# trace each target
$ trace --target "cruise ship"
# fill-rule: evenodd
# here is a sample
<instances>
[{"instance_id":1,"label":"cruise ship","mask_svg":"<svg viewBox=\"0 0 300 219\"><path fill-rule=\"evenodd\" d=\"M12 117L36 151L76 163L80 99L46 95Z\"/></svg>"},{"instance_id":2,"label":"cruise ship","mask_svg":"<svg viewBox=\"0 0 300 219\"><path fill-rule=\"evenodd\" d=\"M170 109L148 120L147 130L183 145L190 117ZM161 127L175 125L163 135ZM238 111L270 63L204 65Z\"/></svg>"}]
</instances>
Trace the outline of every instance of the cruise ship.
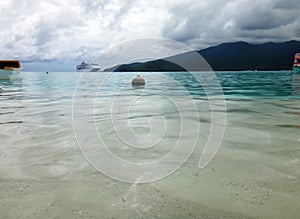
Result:
<instances>
[{"instance_id":1,"label":"cruise ship","mask_svg":"<svg viewBox=\"0 0 300 219\"><path fill-rule=\"evenodd\" d=\"M20 60L0 60L0 80L5 80L9 79L13 76L19 73L22 69L21 65Z\"/></svg>"},{"instance_id":2,"label":"cruise ship","mask_svg":"<svg viewBox=\"0 0 300 219\"><path fill-rule=\"evenodd\" d=\"M100 71L100 66L97 64L90 63L86 63L84 60L81 64L76 66L76 71L79 72L96 72Z\"/></svg>"}]
</instances>

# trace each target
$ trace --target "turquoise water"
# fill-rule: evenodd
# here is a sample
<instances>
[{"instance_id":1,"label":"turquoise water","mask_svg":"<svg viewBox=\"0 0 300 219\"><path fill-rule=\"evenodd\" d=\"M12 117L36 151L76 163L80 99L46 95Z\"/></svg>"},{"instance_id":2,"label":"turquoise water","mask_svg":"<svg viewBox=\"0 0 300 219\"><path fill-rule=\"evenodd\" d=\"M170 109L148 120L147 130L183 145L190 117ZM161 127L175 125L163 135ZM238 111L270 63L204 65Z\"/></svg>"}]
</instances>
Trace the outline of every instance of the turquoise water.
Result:
<instances>
[{"instance_id":1,"label":"turquoise water","mask_svg":"<svg viewBox=\"0 0 300 219\"><path fill-rule=\"evenodd\" d=\"M39 218L43 217L58 218L247 218L298 218L300 214L300 101L300 76L289 71L271 72L249 72L221 72L216 74L225 96L211 80L210 73L197 73L197 80L193 75L186 73L140 73L146 80L146 87L132 87L130 81L137 73L115 73L102 83L94 78L100 75L57 72L22 72L19 78L9 81L0 81L0 187L0 215L4 218ZM91 122L95 126L100 137L114 155L131 162L140 162L160 159L172 151L182 126L185 130L184 143L188 145L196 133L188 127L194 127L196 122L200 127L197 144L192 154L178 170L158 181L144 184L124 183L102 174L94 168L82 152L81 148L95 143L88 126ZM203 169L198 168L201 155L208 138L212 120L210 105L205 91L209 90L210 97L220 100L225 97L226 103L227 120L224 137L219 150L213 160ZM93 111L86 111L75 119L80 121L80 128L83 132L83 145L79 146L74 133L74 94L80 94L86 104L94 103ZM123 129L125 122L137 136L143 136L141 143L160 146L143 149L131 147L131 138L125 138L130 135ZM189 108L191 97L196 105L196 111ZM125 107L134 98L129 110ZM127 175L132 173L121 173Z\"/></svg>"}]
</instances>

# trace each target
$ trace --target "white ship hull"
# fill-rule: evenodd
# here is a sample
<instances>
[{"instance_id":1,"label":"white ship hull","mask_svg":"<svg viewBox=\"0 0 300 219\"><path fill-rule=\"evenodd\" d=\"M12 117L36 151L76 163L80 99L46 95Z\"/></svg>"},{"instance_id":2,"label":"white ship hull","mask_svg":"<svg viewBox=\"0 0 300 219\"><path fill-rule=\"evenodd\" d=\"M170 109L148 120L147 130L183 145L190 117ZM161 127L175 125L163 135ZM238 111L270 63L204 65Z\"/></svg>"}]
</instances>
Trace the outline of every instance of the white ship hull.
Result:
<instances>
[{"instance_id":1,"label":"white ship hull","mask_svg":"<svg viewBox=\"0 0 300 219\"><path fill-rule=\"evenodd\" d=\"M76 66L76 71L79 72L96 72L100 71L100 66L97 64L91 64L83 62L80 65Z\"/></svg>"}]
</instances>

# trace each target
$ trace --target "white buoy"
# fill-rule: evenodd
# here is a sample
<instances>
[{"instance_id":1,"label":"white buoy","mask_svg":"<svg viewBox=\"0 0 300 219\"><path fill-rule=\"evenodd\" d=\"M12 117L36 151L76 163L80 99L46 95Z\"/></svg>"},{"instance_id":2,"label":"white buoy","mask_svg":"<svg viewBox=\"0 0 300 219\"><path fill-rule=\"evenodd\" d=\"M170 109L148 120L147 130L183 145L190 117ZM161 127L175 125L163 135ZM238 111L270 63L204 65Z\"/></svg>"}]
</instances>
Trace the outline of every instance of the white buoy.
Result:
<instances>
[{"instance_id":1,"label":"white buoy","mask_svg":"<svg viewBox=\"0 0 300 219\"><path fill-rule=\"evenodd\" d=\"M141 85L145 85L145 80L139 75L136 76L136 77L132 79L132 85L136 85L134 86Z\"/></svg>"}]
</instances>

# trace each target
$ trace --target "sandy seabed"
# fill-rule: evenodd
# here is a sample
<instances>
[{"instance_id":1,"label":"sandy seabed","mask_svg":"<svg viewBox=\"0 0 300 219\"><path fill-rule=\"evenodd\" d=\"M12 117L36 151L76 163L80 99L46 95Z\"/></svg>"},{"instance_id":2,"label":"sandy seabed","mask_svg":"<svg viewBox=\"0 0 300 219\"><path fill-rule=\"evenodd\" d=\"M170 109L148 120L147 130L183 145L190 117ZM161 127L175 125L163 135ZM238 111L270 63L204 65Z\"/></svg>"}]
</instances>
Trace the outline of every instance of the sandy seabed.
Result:
<instances>
[{"instance_id":1,"label":"sandy seabed","mask_svg":"<svg viewBox=\"0 0 300 219\"><path fill-rule=\"evenodd\" d=\"M201 128L199 145L185 164L171 175L159 181L143 184L132 184L116 181L100 173L86 160L75 139L72 123L72 102L74 85L70 86L70 92L63 91L73 77L71 73L68 81L56 76L36 74L31 75L28 73L19 87L15 88L11 85L3 86L0 109L0 218L240 218L300 218L300 166L299 139L300 109L299 100L288 98L257 98L241 97L227 98L227 121L225 134L221 147L212 162L202 170L197 167L205 144L210 126L210 115L204 99L199 98L197 103L199 107ZM115 142L115 137L107 132L112 129L106 123L107 115L100 112L97 118L99 129L105 131L105 139L116 147L111 149L118 154L126 150ZM138 108L143 112L150 107L148 103ZM166 114L169 118L173 118L173 114ZM169 132L173 134L172 126Z\"/></svg>"},{"instance_id":2,"label":"sandy seabed","mask_svg":"<svg viewBox=\"0 0 300 219\"><path fill-rule=\"evenodd\" d=\"M162 180L156 182L144 184L132 184L115 181L103 175L90 165L81 152L70 129L59 127L27 127L25 123L15 124L8 124L2 128L1 137L0 190L0 218L297 218L300 213L299 206L300 184L297 176L299 163L297 158L282 159L258 153L231 147L233 139L225 138L223 145L214 160L205 169L199 169L198 165L201 149L196 149L188 161L179 170ZM239 130L233 128L226 131L229 135ZM30 131L36 135L28 135ZM17 133L12 136L8 133ZM258 136L256 132L251 134Z\"/></svg>"}]
</instances>

